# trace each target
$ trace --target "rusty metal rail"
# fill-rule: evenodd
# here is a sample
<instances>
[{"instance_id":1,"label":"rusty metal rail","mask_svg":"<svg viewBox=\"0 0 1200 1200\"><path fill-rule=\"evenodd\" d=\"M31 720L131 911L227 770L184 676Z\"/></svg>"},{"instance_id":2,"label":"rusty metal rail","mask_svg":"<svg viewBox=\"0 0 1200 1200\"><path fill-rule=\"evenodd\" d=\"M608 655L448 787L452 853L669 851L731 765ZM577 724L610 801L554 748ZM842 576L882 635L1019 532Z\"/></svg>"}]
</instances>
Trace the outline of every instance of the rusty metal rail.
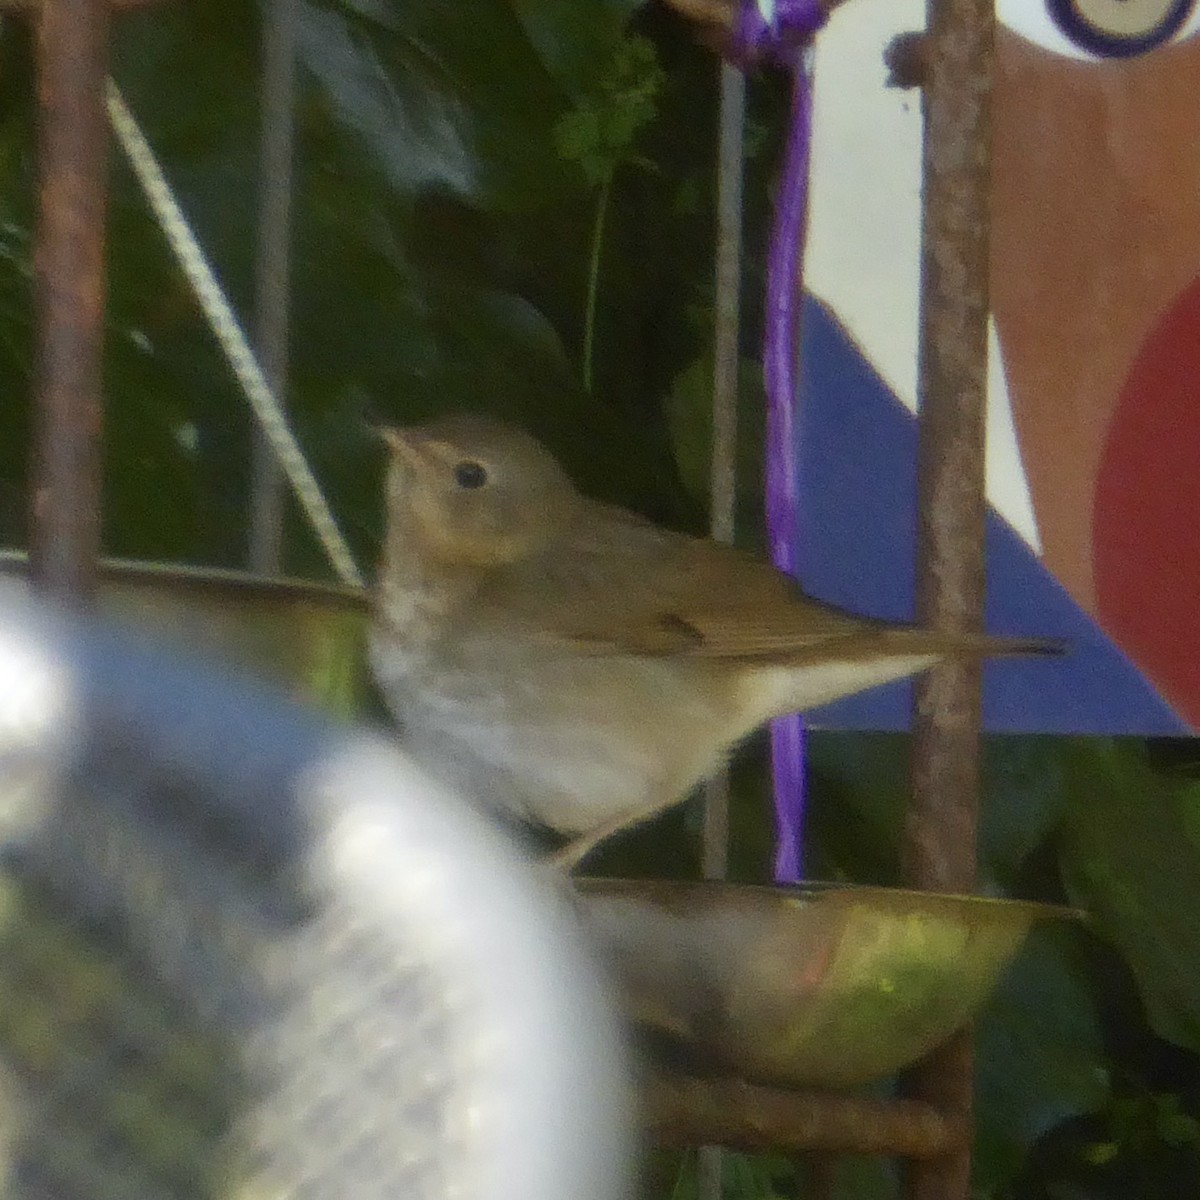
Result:
<instances>
[{"instance_id":1,"label":"rusty metal rail","mask_svg":"<svg viewBox=\"0 0 1200 1200\"><path fill-rule=\"evenodd\" d=\"M294 105L298 11L296 0L272 0L263 7L263 65L259 167L260 174L255 297L255 351L268 381L281 403L286 401L289 335L291 218L295 132ZM248 564L257 574L279 574L282 568L284 519L286 509L285 480L271 447L261 430L255 429L252 468L251 519Z\"/></svg>"},{"instance_id":2,"label":"rusty metal rail","mask_svg":"<svg viewBox=\"0 0 1200 1200\"><path fill-rule=\"evenodd\" d=\"M34 256L34 293L37 316L37 344L30 542L33 569L38 582L61 598L84 604L93 592L100 541L101 501L102 350L105 291L104 260L108 138L103 96L107 65L109 10L106 0L45 0L36 16L38 123L38 218Z\"/></svg>"},{"instance_id":3,"label":"rusty metal rail","mask_svg":"<svg viewBox=\"0 0 1200 1200\"><path fill-rule=\"evenodd\" d=\"M992 0L929 0L924 66L924 132L919 374L917 619L934 628L959 631L983 628L985 591L985 456L991 131L990 116L994 22ZM914 695L913 794L905 821L905 858L909 882L920 889L969 892L975 888L982 712L982 667L977 663L960 662L935 668L918 681ZM971 1121L973 1064L970 1034L965 1031L928 1058L907 1080L909 1093L967 1127ZM970 1190L970 1140L936 1159L910 1165L905 1186L908 1200L965 1200Z\"/></svg>"},{"instance_id":4,"label":"rusty metal rail","mask_svg":"<svg viewBox=\"0 0 1200 1200\"><path fill-rule=\"evenodd\" d=\"M830 1092L774 1089L734 1079L704 1079L665 1074L652 1077L643 1087L644 1118L648 1131L659 1145L690 1146L704 1141L750 1152L813 1152L879 1154L925 1160L941 1159L970 1140L966 1126L930 1104L914 1100L890 1101Z\"/></svg>"}]
</instances>

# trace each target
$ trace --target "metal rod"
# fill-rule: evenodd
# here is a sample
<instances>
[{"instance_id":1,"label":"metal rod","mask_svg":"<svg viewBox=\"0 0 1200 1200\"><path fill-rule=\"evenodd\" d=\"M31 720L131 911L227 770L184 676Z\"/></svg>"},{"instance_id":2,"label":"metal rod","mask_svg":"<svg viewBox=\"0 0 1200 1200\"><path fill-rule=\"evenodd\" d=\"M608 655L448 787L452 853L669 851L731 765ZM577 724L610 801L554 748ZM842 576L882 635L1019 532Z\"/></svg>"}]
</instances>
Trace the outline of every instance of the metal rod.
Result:
<instances>
[{"instance_id":1,"label":"metal rod","mask_svg":"<svg viewBox=\"0 0 1200 1200\"><path fill-rule=\"evenodd\" d=\"M732 543L735 534L738 390L745 97L745 79L741 70L723 62L720 68L720 86L715 283L714 348L710 509L711 535L718 541ZM704 878L721 879L728 873L730 781L727 770L706 782L702 864ZM716 1146L703 1146L698 1153L698 1200L720 1200L722 1189L722 1150Z\"/></svg>"},{"instance_id":2,"label":"metal rod","mask_svg":"<svg viewBox=\"0 0 1200 1200\"><path fill-rule=\"evenodd\" d=\"M717 225L715 279L713 419L711 478L711 534L717 541L733 542L735 529L738 389L745 99L745 79L741 70L723 62L720 68L720 102L717 189Z\"/></svg>"},{"instance_id":3,"label":"metal rod","mask_svg":"<svg viewBox=\"0 0 1200 1200\"><path fill-rule=\"evenodd\" d=\"M945 1153L905 1164L904 1189L907 1200L965 1200L970 1195L971 1145L970 1136L973 1094L973 1038L970 1030L964 1030L924 1059L904 1080L906 1092L912 1099L929 1105L966 1132L960 1140L947 1146Z\"/></svg>"},{"instance_id":4,"label":"metal rod","mask_svg":"<svg viewBox=\"0 0 1200 1200\"><path fill-rule=\"evenodd\" d=\"M256 272L255 352L274 394L282 400L286 393L288 348L292 182L295 126L293 110L297 30L297 0L269 0L263 15L263 65L260 157L260 194ZM255 429L253 449L249 557L250 569L263 574L277 574L281 567L285 497L284 479L275 455L260 429Z\"/></svg>"},{"instance_id":5,"label":"metal rod","mask_svg":"<svg viewBox=\"0 0 1200 1200\"><path fill-rule=\"evenodd\" d=\"M104 256L107 179L107 128L104 105L109 17L108 0L44 0L37 14L38 204L33 290L37 323L34 432L29 540L34 578L61 599L85 604L94 590L101 524L102 353L105 293Z\"/></svg>"},{"instance_id":6,"label":"metal rod","mask_svg":"<svg viewBox=\"0 0 1200 1200\"><path fill-rule=\"evenodd\" d=\"M840 1093L776 1089L733 1079L688 1077L658 1073L642 1083L642 1106L648 1134L659 1146L689 1146L712 1143L748 1152L802 1152L815 1150L851 1154L882 1154L934 1160L967 1140L967 1128L960 1120L943 1114L932 1105L914 1100L885 1100Z\"/></svg>"},{"instance_id":7,"label":"metal rod","mask_svg":"<svg viewBox=\"0 0 1200 1200\"><path fill-rule=\"evenodd\" d=\"M715 278L714 357L710 502L711 534L717 541L733 542L736 511L736 476L741 252L742 188L744 146L745 83L741 70L724 63L720 69L720 104L717 186L717 224ZM723 774L707 784L703 844L703 873L706 878L723 878L727 872L728 848L728 778Z\"/></svg>"},{"instance_id":8,"label":"metal rod","mask_svg":"<svg viewBox=\"0 0 1200 1200\"><path fill-rule=\"evenodd\" d=\"M984 607L985 453L987 350L991 44L993 24L991 0L933 0L926 105L919 385L917 618L939 630L972 631L982 628ZM980 667L955 664L927 672L917 689L914 800L906 823L908 866L913 881L935 890L968 891L974 884L981 703Z\"/></svg>"},{"instance_id":9,"label":"metal rod","mask_svg":"<svg viewBox=\"0 0 1200 1200\"><path fill-rule=\"evenodd\" d=\"M990 105L994 22L992 0L929 0L925 56L921 308L919 382L917 618L931 627L957 631L982 629L984 608L985 460L990 162ZM977 664L954 663L929 671L915 688L913 798L905 824L906 868L914 887L969 892L975 884L981 730L981 670ZM969 1033L933 1054L908 1080L909 1092L966 1125L970 1122L972 1065ZM965 1200L969 1193L970 1149L966 1141L951 1153L910 1170L905 1187L909 1200Z\"/></svg>"}]
</instances>

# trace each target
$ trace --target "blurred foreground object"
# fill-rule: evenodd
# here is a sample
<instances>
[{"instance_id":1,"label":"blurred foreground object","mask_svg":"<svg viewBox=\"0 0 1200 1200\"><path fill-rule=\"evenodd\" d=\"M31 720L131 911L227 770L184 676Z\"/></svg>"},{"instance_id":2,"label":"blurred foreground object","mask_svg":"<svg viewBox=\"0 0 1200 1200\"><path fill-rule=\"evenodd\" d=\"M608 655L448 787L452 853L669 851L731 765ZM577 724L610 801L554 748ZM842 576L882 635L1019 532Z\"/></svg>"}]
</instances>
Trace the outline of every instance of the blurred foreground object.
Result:
<instances>
[{"instance_id":1,"label":"blurred foreground object","mask_svg":"<svg viewBox=\"0 0 1200 1200\"><path fill-rule=\"evenodd\" d=\"M379 740L332 727L273 693L146 648L127 634L36 611L8 584L0 588L0 819L4 824L4 868L0 880L0 1196L148 1200L189 1197L519 1200L620 1196L627 1164L623 1059L606 998L555 895L540 890L512 848Z\"/></svg>"}]
</instances>

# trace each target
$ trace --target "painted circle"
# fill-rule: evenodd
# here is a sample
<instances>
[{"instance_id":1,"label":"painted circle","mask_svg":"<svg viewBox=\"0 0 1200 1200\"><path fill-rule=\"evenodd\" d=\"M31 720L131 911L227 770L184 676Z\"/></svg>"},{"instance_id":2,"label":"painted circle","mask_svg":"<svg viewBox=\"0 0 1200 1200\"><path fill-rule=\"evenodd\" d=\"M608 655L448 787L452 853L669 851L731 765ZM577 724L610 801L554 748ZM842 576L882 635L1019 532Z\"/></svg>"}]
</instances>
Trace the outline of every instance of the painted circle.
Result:
<instances>
[{"instance_id":1,"label":"painted circle","mask_svg":"<svg viewBox=\"0 0 1200 1200\"><path fill-rule=\"evenodd\" d=\"M1109 431L1096 487L1093 517L1093 556L1100 621L1192 728L1200 729L1200 380L1200 281L1199 277L1182 292L1145 339L1125 381Z\"/></svg>"},{"instance_id":2,"label":"painted circle","mask_svg":"<svg viewBox=\"0 0 1200 1200\"><path fill-rule=\"evenodd\" d=\"M1083 50L1101 57L1128 57L1143 53L1169 41L1177 35L1191 16L1195 6L1195 0L1046 0L1048 11L1053 21L1066 36Z\"/></svg>"}]
</instances>

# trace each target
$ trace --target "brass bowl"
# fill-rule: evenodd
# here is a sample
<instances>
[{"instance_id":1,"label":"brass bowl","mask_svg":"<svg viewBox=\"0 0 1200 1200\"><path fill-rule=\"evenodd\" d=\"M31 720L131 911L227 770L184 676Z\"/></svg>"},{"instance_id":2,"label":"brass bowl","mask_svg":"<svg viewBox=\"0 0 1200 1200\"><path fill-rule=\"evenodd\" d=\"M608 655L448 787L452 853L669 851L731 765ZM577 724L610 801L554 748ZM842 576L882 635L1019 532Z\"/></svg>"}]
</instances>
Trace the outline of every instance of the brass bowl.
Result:
<instances>
[{"instance_id":1,"label":"brass bowl","mask_svg":"<svg viewBox=\"0 0 1200 1200\"><path fill-rule=\"evenodd\" d=\"M844 1088L887 1077L923 1056L974 1017L1031 928L1039 921L1079 916L1071 910L1031 903L871 887L807 884L791 887L757 887L719 883L582 879L576 881L584 924L612 964L620 984L627 1018L674 1041L687 1066L785 1086Z\"/></svg>"},{"instance_id":2,"label":"brass bowl","mask_svg":"<svg viewBox=\"0 0 1200 1200\"><path fill-rule=\"evenodd\" d=\"M355 589L290 580L267 579L242 572L121 560L107 560L101 563L98 608L104 614L170 639L189 650L214 656L280 684L293 694L343 716L354 715L366 694L363 651L366 623L366 593ZM23 579L29 570L25 554L13 551L0 551L0 574Z\"/></svg>"}]
</instances>

